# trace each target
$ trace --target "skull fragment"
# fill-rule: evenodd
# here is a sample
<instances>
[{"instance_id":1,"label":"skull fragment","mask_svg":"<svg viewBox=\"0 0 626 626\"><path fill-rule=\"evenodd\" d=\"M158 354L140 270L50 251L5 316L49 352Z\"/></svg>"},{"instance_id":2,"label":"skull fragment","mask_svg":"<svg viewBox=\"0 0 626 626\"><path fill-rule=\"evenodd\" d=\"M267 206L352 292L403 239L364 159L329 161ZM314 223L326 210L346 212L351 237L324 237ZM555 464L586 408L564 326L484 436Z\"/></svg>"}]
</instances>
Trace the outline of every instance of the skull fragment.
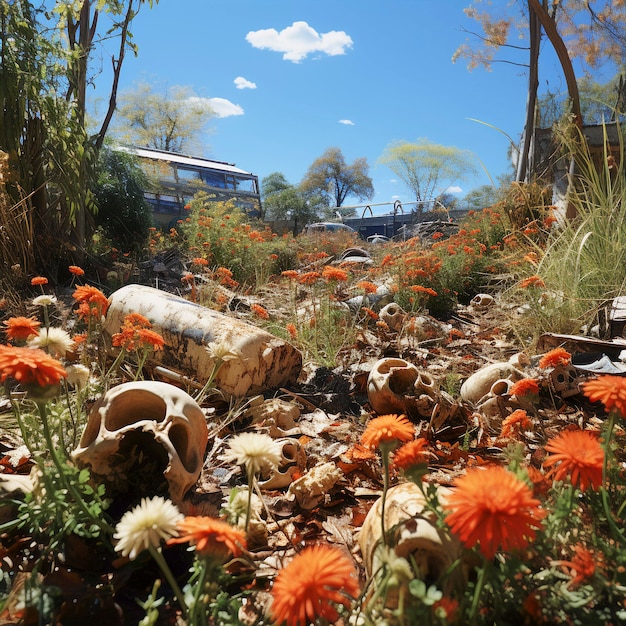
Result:
<instances>
[{"instance_id":1,"label":"skull fragment","mask_svg":"<svg viewBox=\"0 0 626 626\"><path fill-rule=\"evenodd\" d=\"M126 493L131 497L143 497L168 494L175 503L180 503L186 493L199 479L208 440L208 430L204 413L198 404L185 392L173 385L157 381L140 381L121 384L109 390L92 408L78 447L71 455L80 467L89 467L93 478L106 484L110 496Z\"/></svg>"}]
</instances>

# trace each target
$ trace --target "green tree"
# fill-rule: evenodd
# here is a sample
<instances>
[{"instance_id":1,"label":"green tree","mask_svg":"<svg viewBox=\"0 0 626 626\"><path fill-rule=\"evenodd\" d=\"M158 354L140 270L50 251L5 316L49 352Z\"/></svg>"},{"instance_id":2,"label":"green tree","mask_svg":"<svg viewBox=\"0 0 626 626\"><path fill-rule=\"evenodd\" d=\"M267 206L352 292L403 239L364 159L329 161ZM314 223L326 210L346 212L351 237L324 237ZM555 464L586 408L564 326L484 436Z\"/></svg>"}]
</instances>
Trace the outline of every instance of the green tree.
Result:
<instances>
[{"instance_id":1,"label":"green tree","mask_svg":"<svg viewBox=\"0 0 626 626\"><path fill-rule=\"evenodd\" d=\"M357 158L351 165L347 165L340 149L336 147L330 147L309 167L300 185L302 192L312 197L318 196L326 199L328 204L333 203L333 207L341 207L347 197L352 196L362 200L371 198L374 194L373 182L368 174L369 168L366 157Z\"/></svg>"},{"instance_id":2,"label":"green tree","mask_svg":"<svg viewBox=\"0 0 626 626\"><path fill-rule=\"evenodd\" d=\"M137 147L144 147L172 152L203 152L204 145L200 138L209 120L215 115L206 99L198 97L188 86L175 86L160 92L145 82L135 88L120 95L120 105L117 111L113 133L119 140Z\"/></svg>"},{"instance_id":3,"label":"green tree","mask_svg":"<svg viewBox=\"0 0 626 626\"><path fill-rule=\"evenodd\" d=\"M22 0L0 0L0 149L8 154L11 178L5 190L14 203L25 205L33 230L33 239L29 244L27 272L45 272L53 279L60 261L81 261L91 224L87 219L95 205L91 187L98 153L103 144L116 104L118 82L127 50L136 51L129 28L144 2L151 6L156 0L57 0L45 3ZM104 38L118 43L112 60L113 74L106 110L93 133L87 132L86 87L94 79L89 70L89 65L99 43Z\"/></svg>"},{"instance_id":4,"label":"green tree","mask_svg":"<svg viewBox=\"0 0 626 626\"><path fill-rule=\"evenodd\" d=\"M97 179L94 192L98 209L95 218L96 226L101 228L105 237L111 241L114 246L126 252L139 252L147 240L152 222L152 209L145 200L143 191L146 187L146 177L132 155L104 147L99 154Z\"/></svg>"},{"instance_id":5,"label":"green tree","mask_svg":"<svg viewBox=\"0 0 626 626\"><path fill-rule=\"evenodd\" d=\"M295 236L306 223L318 220L320 214L318 206L310 201L304 193L296 186L290 184L282 173L275 172L262 179L261 186L266 218L272 220L288 220L293 221L293 232Z\"/></svg>"},{"instance_id":6,"label":"green tree","mask_svg":"<svg viewBox=\"0 0 626 626\"><path fill-rule=\"evenodd\" d=\"M435 144L425 139L421 139L414 143L403 141L395 142L388 145L380 158L380 162L388 166L412 193L417 202L427 202L444 193L455 183L461 181L468 175L476 172L476 168L473 162L474 156L471 152L454 147ZM416 213L423 213L422 205L417 205Z\"/></svg>"}]
</instances>

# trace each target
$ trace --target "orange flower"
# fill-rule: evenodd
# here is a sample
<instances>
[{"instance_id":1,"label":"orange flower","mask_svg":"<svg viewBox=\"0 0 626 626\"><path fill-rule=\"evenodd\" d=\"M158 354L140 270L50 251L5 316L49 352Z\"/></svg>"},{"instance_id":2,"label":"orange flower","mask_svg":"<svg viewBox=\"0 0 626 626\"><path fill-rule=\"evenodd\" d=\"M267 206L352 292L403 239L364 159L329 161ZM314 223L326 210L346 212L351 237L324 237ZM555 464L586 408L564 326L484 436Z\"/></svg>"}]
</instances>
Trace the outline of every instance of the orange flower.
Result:
<instances>
[{"instance_id":1,"label":"orange flower","mask_svg":"<svg viewBox=\"0 0 626 626\"><path fill-rule=\"evenodd\" d=\"M596 569L596 560L594 552L582 545L578 544L574 548L575 553L571 561L556 561L553 563L563 568L573 578L568 585L572 588L576 588L581 584L589 580L594 576Z\"/></svg>"},{"instance_id":2,"label":"orange flower","mask_svg":"<svg viewBox=\"0 0 626 626\"><path fill-rule=\"evenodd\" d=\"M546 287L544 282L538 275L534 275L524 279L520 283L520 288L527 288L532 286L541 287Z\"/></svg>"},{"instance_id":3,"label":"orange flower","mask_svg":"<svg viewBox=\"0 0 626 626\"><path fill-rule=\"evenodd\" d=\"M124 318L123 323L124 326L128 326L142 328L151 328L152 324L146 317L136 312L128 313Z\"/></svg>"},{"instance_id":4,"label":"orange flower","mask_svg":"<svg viewBox=\"0 0 626 626\"><path fill-rule=\"evenodd\" d=\"M492 559L498 549L506 550L521 549L534 539L545 513L539 506L539 500L535 499L529 487L512 473L500 466L490 466L484 469L480 468L471 469L463 476L455 480L453 493L449 496L444 506L450 511L444 520L467 548L473 548L478 545L481 553L488 559Z\"/></svg>"},{"instance_id":5,"label":"orange flower","mask_svg":"<svg viewBox=\"0 0 626 626\"><path fill-rule=\"evenodd\" d=\"M269 319L270 316L268 310L263 307L262 306L255 303L250 306L252 312L258 317L265 320Z\"/></svg>"},{"instance_id":6,"label":"orange flower","mask_svg":"<svg viewBox=\"0 0 626 626\"><path fill-rule=\"evenodd\" d=\"M40 285L44 285L48 284L48 279L45 277L39 276L37 276L31 279L31 285L34 286Z\"/></svg>"},{"instance_id":7,"label":"orange flower","mask_svg":"<svg viewBox=\"0 0 626 626\"><path fill-rule=\"evenodd\" d=\"M167 544L184 543L190 542L196 546L196 551L204 556L214 557L224 563L231 553L234 557L239 557L246 546L245 531L233 527L227 523L207 516L188 516L177 523L177 527L182 535L168 540Z\"/></svg>"},{"instance_id":8,"label":"orange flower","mask_svg":"<svg viewBox=\"0 0 626 626\"><path fill-rule=\"evenodd\" d=\"M205 266L209 266L209 261L206 259L201 257L197 257L192 259L191 263L195 265Z\"/></svg>"},{"instance_id":9,"label":"orange flower","mask_svg":"<svg viewBox=\"0 0 626 626\"><path fill-rule=\"evenodd\" d=\"M544 369L564 365L568 365L571 361L571 354L562 347L557 347L542 356L539 362L539 367Z\"/></svg>"},{"instance_id":10,"label":"orange flower","mask_svg":"<svg viewBox=\"0 0 626 626\"><path fill-rule=\"evenodd\" d=\"M538 394L540 390L537 380L529 378L524 378L514 383L509 391L510 395L514 395L518 397L525 396L532 394Z\"/></svg>"},{"instance_id":11,"label":"orange flower","mask_svg":"<svg viewBox=\"0 0 626 626\"><path fill-rule=\"evenodd\" d=\"M378 288L375 284L369 281L361 281L357 283L357 287L362 288L365 292L367 294L371 294L376 293L376 292Z\"/></svg>"},{"instance_id":12,"label":"orange flower","mask_svg":"<svg viewBox=\"0 0 626 626\"><path fill-rule=\"evenodd\" d=\"M298 278L299 274L296 270L286 270L281 272L281 275L285 277L290 279L294 279Z\"/></svg>"},{"instance_id":13,"label":"orange flower","mask_svg":"<svg viewBox=\"0 0 626 626\"><path fill-rule=\"evenodd\" d=\"M288 626L305 626L320 619L332 624L337 623L339 614L335 605L342 605L348 608L352 604L350 599L358 596L359 588L352 562L340 549L327 545L318 545L305 548L288 563L277 575L271 591L273 602L271 608L272 618L274 622Z\"/></svg>"},{"instance_id":14,"label":"orange flower","mask_svg":"<svg viewBox=\"0 0 626 626\"><path fill-rule=\"evenodd\" d=\"M319 272L312 271L301 275L297 279L299 283L303 284L310 285L314 284L321 276Z\"/></svg>"},{"instance_id":15,"label":"orange flower","mask_svg":"<svg viewBox=\"0 0 626 626\"><path fill-rule=\"evenodd\" d=\"M143 328L140 328L136 331L139 337L141 344L145 347L149 346L155 351L163 349L165 341L163 337L158 333L152 330Z\"/></svg>"},{"instance_id":16,"label":"orange flower","mask_svg":"<svg viewBox=\"0 0 626 626\"><path fill-rule=\"evenodd\" d=\"M5 332L8 339L16 341L24 341L29 337L38 333L41 323L32 317L27 317L19 316L17 317L12 317L3 322L5 326Z\"/></svg>"},{"instance_id":17,"label":"orange flower","mask_svg":"<svg viewBox=\"0 0 626 626\"><path fill-rule=\"evenodd\" d=\"M544 468L554 466L549 472L547 476L552 477L558 482L569 477L573 485L584 491L589 487L597 490L602 484L602 473L604 458L604 452L596 434L590 431L574 430L569 430L561 433L549 440L545 447L546 451L554 453L542 463Z\"/></svg>"},{"instance_id":18,"label":"orange flower","mask_svg":"<svg viewBox=\"0 0 626 626\"><path fill-rule=\"evenodd\" d=\"M608 413L615 409L624 417L626 416L626 378L620 376L608 375L604 375L581 384L585 396L593 402L601 401Z\"/></svg>"},{"instance_id":19,"label":"orange flower","mask_svg":"<svg viewBox=\"0 0 626 626\"><path fill-rule=\"evenodd\" d=\"M61 363L42 350L24 347L0 346L0 382L5 382L7 378L11 378L25 385L33 383L41 387L54 385L60 382L67 374Z\"/></svg>"},{"instance_id":20,"label":"orange flower","mask_svg":"<svg viewBox=\"0 0 626 626\"><path fill-rule=\"evenodd\" d=\"M75 275L76 276L82 276L86 273L85 272L81 267L74 265L70 265L68 268L71 274Z\"/></svg>"},{"instance_id":21,"label":"orange flower","mask_svg":"<svg viewBox=\"0 0 626 626\"><path fill-rule=\"evenodd\" d=\"M393 464L398 468L406 470L417 465L422 465L428 463L429 453L427 449L428 443L426 439L420 437L416 439L412 440L405 444L395 451L393 459Z\"/></svg>"},{"instance_id":22,"label":"orange flower","mask_svg":"<svg viewBox=\"0 0 626 626\"><path fill-rule=\"evenodd\" d=\"M296 339L298 334L296 326L292 323L289 323L286 325L286 329L292 339Z\"/></svg>"},{"instance_id":23,"label":"orange flower","mask_svg":"<svg viewBox=\"0 0 626 626\"><path fill-rule=\"evenodd\" d=\"M363 307L362 309L370 318L374 320L378 320L379 316L376 312L371 309L367 307Z\"/></svg>"},{"instance_id":24,"label":"orange flower","mask_svg":"<svg viewBox=\"0 0 626 626\"><path fill-rule=\"evenodd\" d=\"M348 278L348 274L346 271L339 268L327 265L323 268L322 273L322 277L327 281L332 281L345 282Z\"/></svg>"},{"instance_id":25,"label":"orange flower","mask_svg":"<svg viewBox=\"0 0 626 626\"><path fill-rule=\"evenodd\" d=\"M532 422L528 416L526 411L521 409L517 409L502 421L500 438L508 438L518 433L524 429L529 430L532 426Z\"/></svg>"},{"instance_id":26,"label":"orange flower","mask_svg":"<svg viewBox=\"0 0 626 626\"><path fill-rule=\"evenodd\" d=\"M406 442L412 440L415 435L415 426L403 415L390 414L377 417L369 421L365 431L361 437L361 443L368 448L373 449L380 446L381 443L394 442Z\"/></svg>"},{"instance_id":27,"label":"orange flower","mask_svg":"<svg viewBox=\"0 0 626 626\"><path fill-rule=\"evenodd\" d=\"M82 286L77 286L73 294L73 298L80 303L87 303L91 309L95 309L100 316L104 315L108 308L108 299L102 291L90 285L80 285Z\"/></svg>"},{"instance_id":28,"label":"orange flower","mask_svg":"<svg viewBox=\"0 0 626 626\"><path fill-rule=\"evenodd\" d=\"M422 286L423 285L413 285L409 287L413 292L418 293L422 293L430 296L435 297L438 295L436 291L431 288Z\"/></svg>"}]
</instances>

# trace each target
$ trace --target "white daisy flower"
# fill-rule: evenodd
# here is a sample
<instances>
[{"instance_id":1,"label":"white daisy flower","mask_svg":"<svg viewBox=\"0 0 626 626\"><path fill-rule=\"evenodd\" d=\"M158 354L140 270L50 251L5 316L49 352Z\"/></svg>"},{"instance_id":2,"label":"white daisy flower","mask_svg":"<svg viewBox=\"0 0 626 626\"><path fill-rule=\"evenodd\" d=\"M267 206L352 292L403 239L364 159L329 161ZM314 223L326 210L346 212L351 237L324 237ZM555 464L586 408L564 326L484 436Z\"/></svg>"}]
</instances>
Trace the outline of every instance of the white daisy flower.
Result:
<instances>
[{"instance_id":1,"label":"white daisy flower","mask_svg":"<svg viewBox=\"0 0 626 626\"><path fill-rule=\"evenodd\" d=\"M71 364L65 367L67 374L67 382L74 387L84 387L89 380L90 374L89 368L81 364Z\"/></svg>"},{"instance_id":2,"label":"white daisy flower","mask_svg":"<svg viewBox=\"0 0 626 626\"><path fill-rule=\"evenodd\" d=\"M31 301L34 306L51 306L57 303L57 299L54 295L43 294L36 297Z\"/></svg>"},{"instance_id":3,"label":"white daisy flower","mask_svg":"<svg viewBox=\"0 0 626 626\"><path fill-rule=\"evenodd\" d=\"M252 474L256 475L259 471L276 468L281 460L281 448L279 444L268 435L257 433L243 433L233 437L230 441L228 449L220 458L225 461L245 466L248 475Z\"/></svg>"},{"instance_id":4,"label":"white daisy flower","mask_svg":"<svg viewBox=\"0 0 626 626\"><path fill-rule=\"evenodd\" d=\"M176 526L184 517L171 501L159 496L151 498L143 498L140 504L124 514L116 527L114 538L118 540L115 549L124 556L128 556L132 561L138 554L150 547L158 547L161 541L179 535Z\"/></svg>"},{"instance_id":5,"label":"white daisy flower","mask_svg":"<svg viewBox=\"0 0 626 626\"><path fill-rule=\"evenodd\" d=\"M42 349L55 357L61 358L65 357L66 353L73 349L74 343L69 334L64 329L54 327L46 328L39 328L38 335L29 340L29 346Z\"/></svg>"},{"instance_id":6,"label":"white daisy flower","mask_svg":"<svg viewBox=\"0 0 626 626\"><path fill-rule=\"evenodd\" d=\"M224 505L222 511L226 516L230 524L243 527L247 513L248 501L250 495L250 515L252 520L260 519L263 508L263 503L260 497L254 493L249 494L247 488L233 490Z\"/></svg>"}]
</instances>

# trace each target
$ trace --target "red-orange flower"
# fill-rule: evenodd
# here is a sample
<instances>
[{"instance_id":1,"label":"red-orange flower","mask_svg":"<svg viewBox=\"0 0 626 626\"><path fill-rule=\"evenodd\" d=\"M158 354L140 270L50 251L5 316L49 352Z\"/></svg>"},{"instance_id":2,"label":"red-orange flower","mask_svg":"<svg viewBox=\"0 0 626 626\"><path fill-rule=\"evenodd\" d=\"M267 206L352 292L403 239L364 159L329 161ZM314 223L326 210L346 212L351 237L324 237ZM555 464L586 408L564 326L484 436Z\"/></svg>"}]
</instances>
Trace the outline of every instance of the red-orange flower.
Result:
<instances>
[{"instance_id":1,"label":"red-orange flower","mask_svg":"<svg viewBox=\"0 0 626 626\"><path fill-rule=\"evenodd\" d=\"M422 286L423 285L413 285L409 288L416 293L420 293L434 297L438 295L436 291L431 288Z\"/></svg>"},{"instance_id":2,"label":"red-orange flower","mask_svg":"<svg viewBox=\"0 0 626 626\"><path fill-rule=\"evenodd\" d=\"M589 580L594 576L596 569L596 557L593 551L578 543L574 548L574 555L570 561L563 560L553 562L563 568L572 578L569 584L570 588L576 588L581 584Z\"/></svg>"},{"instance_id":3,"label":"red-orange flower","mask_svg":"<svg viewBox=\"0 0 626 626\"><path fill-rule=\"evenodd\" d=\"M503 438L508 438L518 433L524 429L529 430L532 426L532 422L528 416L526 410L518 409L514 411L502 421L501 432L500 436Z\"/></svg>"},{"instance_id":4,"label":"red-orange flower","mask_svg":"<svg viewBox=\"0 0 626 626\"><path fill-rule=\"evenodd\" d=\"M421 437L416 439L412 440L405 444L395 451L393 459L393 464L398 468L406 470L417 465L421 465L428 462L430 454L428 450L428 441Z\"/></svg>"},{"instance_id":5,"label":"red-orange flower","mask_svg":"<svg viewBox=\"0 0 626 626\"><path fill-rule=\"evenodd\" d=\"M168 540L167 544L182 543L190 543L196 545L196 551L204 556L211 556L222 562L226 561L231 553L235 557L239 557L246 546L246 540L244 531L233 527L227 523L207 516L187 516L176 524L181 535Z\"/></svg>"},{"instance_id":6,"label":"red-orange flower","mask_svg":"<svg viewBox=\"0 0 626 626\"><path fill-rule=\"evenodd\" d=\"M321 276L320 272L312 271L301 275L297 279L299 283L309 285L314 284Z\"/></svg>"},{"instance_id":7,"label":"red-orange flower","mask_svg":"<svg viewBox=\"0 0 626 626\"><path fill-rule=\"evenodd\" d=\"M8 339L16 341L24 341L29 337L38 333L41 323L34 318L30 317L16 316L18 317L12 317L4 321L5 332Z\"/></svg>"},{"instance_id":8,"label":"red-orange flower","mask_svg":"<svg viewBox=\"0 0 626 626\"><path fill-rule=\"evenodd\" d=\"M325 280L329 281L333 281L344 282L348 279L348 274L346 271L339 268L328 265L323 268L322 272L322 276Z\"/></svg>"},{"instance_id":9,"label":"red-orange flower","mask_svg":"<svg viewBox=\"0 0 626 626\"><path fill-rule=\"evenodd\" d=\"M378 288L376 284L369 281L361 281L357 283L358 287L363 289L364 290L366 294L372 294L376 292Z\"/></svg>"},{"instance_id":10,"label":"red-orange flower","mask_svg":"<svg viewBox=\"0 0 626 626\"><path fill-rule=\"evenodd\" d=\"M298 278L299 274L296 270L286 270L281 272L281 275L285 277L290 279L294 279Z\"/></svg>"},{"instance_id":11,"label":"red-orange flower","mask_svg":"<svg viewBox=\"0 0 626 626\"><path fill-rule=\"evenodd\" d=\"M255 303L250 306L252 312L258 317L265 320L269 319L270 316L268 311L262 306Z\"/></svg>"},{"instance_id":12,"label":"red-orange flower","mask_svg":"<svg viewBox=\"0 0 626 626\"><path fill-rule=\"evenodd\" d=\"M286 325L286 329L292 339L296 339L298 334L298 332L296 327L293 323L289 323Z\"/></svg>"},{"instance_id":13,"label":"red-orange flower","mask_svg":"<svg viewBox=\"0 0 626 626\"><path fill-rule=\"evenodd\" d=\"M373 449L380 446L381 443L392 442L406 442L412 440L415 435L415 426L403 415L390 414L377 417L370 420L365 431L361 437L361 443L368 448Z\"/></svg>"},{"instance_id":14,"label":"red-orange flower","mask_svg":"<svg viewBox=\"0 0 626 626\"><path fill-rule=\"evenodd\" d=\"M443 506L449 511L445 521L466 547L471 548L478 546L481 553L488 559L492 559L500 548L505 551L524 548L535 538L536 530L540 528L545 512L541 509L539 500L534 498L531 489L511 472L500 466L490 466L484 469L480 468L470 469L466 474L455 481L453 491Z\"/></svg>"},{"instance_id":15,"label":"red-orange flower","mask_svg":"<svg viewBox=\"0 0 626 626\"><path fill-rule=\"evenodd\" d=\"M524 279L520 283L520 288L527 288L532 286L539 287L546 287L544 282L538 275L534 275Z\"/></svg>"},{"instance_id":16,"label":"red-orange flower","mask_svg":"<svg viewBox=\"0 0 626 626\"><path fill-rule=\"evenodd\" d=\"M31 285L34 286L40 285L44 285L48 284L48 280L46 277L40 276L36 276L31 279Z\"/></svg>"},{"instance_id":17,"label":"red-orange flower","mask_svg":"<svg viewBox=\"0 0 626 626\"><path fill-rule=\"evenodd\" d=\"M515 382L512 386L509 391L510 395L514 395L518 397L524 396L532 394L538 394L540 390L537 380L529 378L525 378Z\"/></svg>"},{"instance_id":18,"label":"red-orange flower","mask_svg":"<svg viewBox=\"0 0 626 626\"><path fill-rule=\"evenodd\" d=\"M85 272L81 267L74 265L70 265L68 268L71 274L75 275L76 276L82 276L86 273Z\"/></svg>"},{"instance_id":19,"label":"red-orange flower","mask_svg":"<svg viewBox=\"0 0 626 626\"><path fill-rule=\"evenodd\" d=\"M571 354L562 347L557 347L542 356L539 362L539 367L544 369L564 365L568 365L571 361Z\"/></svg>"},{"instance_id":20,"label":"red-orange flower","mask_svg":"<svg viewBox=\"0 0 626 626\"><path fill-rule=\"evenodd\" d=\"M60 382L67 374L62 364L42 350L24 347L0 346L0 382L5 382L7 378L11 378L25 385L33 383L41 387L54 385Z\"/></svg>"},{"instance_id":21,"label":"red-orange flower","mask_svg":"<svg viewBox=\"0 0 626 626\"><path fill-rule=\"evenodd\" d=\"M288 626L305 626L320 619L332 624L337 623L339 616L336 605L350 606L353 598L358 597L359 589L355 569L349 558L338 548L327 545L317 545L306 548L292 559L277 575L271 591L273 602L271 608L272 618L276 624L284 624Z\"/></svg>"},{"instance_id":22,"label":"red-orange flower","mask_svg":"<svg viewBox=\"0 0 626 626\"><path fill-rule=\"evenodd\" d=\"M90 285L81 285L77 286L73 294L73 298L80 303L87 303L91 309L95 309L97 311L97 315L104 316L108 308L108 300L104 293L97 288Z\"/></svg>"},{"instance_id":23,"label":"red-orange flower","mask_svg":"<svg viewBox=\"0 0 626 626\"><path fill-rule=\"evenodd\" d=\"M151 328L152 325L149 319L142 315L135 312L127 314L124 318L123 323L124 326L128 326L142 328Z\"/></svg>"},{"instance_id":24,"label":"red-orange flower","mask_svg":"<svg viewBox=\"0 0 626 626\"><path fill-rule=\"evenodd\" d=\"M601 401L608 413L616 409L624 418L626 415L626 378L620 376L610 375L604 375L581 384L584 395L593 402Z\"/></svg>"},{"instance_id":25,"label":"red-orange flower","mask_svg":"<svg viewBox=\"0 0 626 626\"><path fill-rule=\"evenodd\" d=\"M574 430L569 430L561 433L549 440L545 447L546 451L552 453L543 463L543 467L552 467L547 476L559 481L569 478L573 485L584 491L589 487L596 489L602 485L602 473L604 458L604 452L596 434L590 431Z\"/></svg>"}]
</instances>

